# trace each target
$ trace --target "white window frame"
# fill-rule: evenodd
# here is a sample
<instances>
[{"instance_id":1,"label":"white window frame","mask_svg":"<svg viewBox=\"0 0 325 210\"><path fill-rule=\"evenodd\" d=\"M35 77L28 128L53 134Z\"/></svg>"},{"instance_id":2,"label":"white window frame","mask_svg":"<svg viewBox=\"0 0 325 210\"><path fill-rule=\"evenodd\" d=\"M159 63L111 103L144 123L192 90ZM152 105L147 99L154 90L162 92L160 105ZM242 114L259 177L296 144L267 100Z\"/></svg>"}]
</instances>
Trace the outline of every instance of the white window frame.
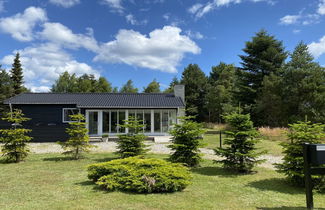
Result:
<instances>
[{"instance_id":1,"label":"white window frame","mask_svg":"<svg viewBox=\"0 0 325 210\"><path fill-rule=\"evenodd\" d=\"M62 122L64 123L75 122L77 121L66 121L65 118L65 111L68 110L77 110L78 112L78 108L63 108L62 111Z\"/></svg>"}]
</instances>

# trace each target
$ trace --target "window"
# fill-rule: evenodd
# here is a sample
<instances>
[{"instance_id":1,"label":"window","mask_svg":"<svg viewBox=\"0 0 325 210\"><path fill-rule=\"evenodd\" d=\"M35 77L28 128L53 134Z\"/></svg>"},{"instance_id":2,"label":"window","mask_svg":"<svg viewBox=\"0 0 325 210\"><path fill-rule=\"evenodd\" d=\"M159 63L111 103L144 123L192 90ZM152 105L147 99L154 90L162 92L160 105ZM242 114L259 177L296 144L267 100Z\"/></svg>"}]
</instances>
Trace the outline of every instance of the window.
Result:
<instances>
[{"instance_id":1,"label":"window","mask_svg":"<svg viewBox=\"0 0 325 210\"><path fill-rule=\"evenodd\" d=\"M74 115L78 113L78 109L76 108L63 108L63 122L65 123L72 122L70 116L70 115Z\"/></svg>"}]
</instances>

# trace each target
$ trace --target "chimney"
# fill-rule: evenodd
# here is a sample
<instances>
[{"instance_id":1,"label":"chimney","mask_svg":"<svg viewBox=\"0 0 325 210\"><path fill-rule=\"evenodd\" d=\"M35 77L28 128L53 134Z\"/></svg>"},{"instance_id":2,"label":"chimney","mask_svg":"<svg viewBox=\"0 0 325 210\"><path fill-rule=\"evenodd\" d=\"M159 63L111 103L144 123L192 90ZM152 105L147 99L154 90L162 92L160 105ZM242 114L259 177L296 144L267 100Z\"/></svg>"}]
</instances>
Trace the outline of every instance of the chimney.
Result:
<instances>
[{"instance_id":1,"label":"chimney","mask_svg":"<svg viewBox=\"0 0 325 210\"><path fill-rule=\"evenodd\" d=\"M174 93L175 97L180 97L183 101L185 104L185 86L183 85L175 85L174 88Z\"/></svg>"}]
</instances>

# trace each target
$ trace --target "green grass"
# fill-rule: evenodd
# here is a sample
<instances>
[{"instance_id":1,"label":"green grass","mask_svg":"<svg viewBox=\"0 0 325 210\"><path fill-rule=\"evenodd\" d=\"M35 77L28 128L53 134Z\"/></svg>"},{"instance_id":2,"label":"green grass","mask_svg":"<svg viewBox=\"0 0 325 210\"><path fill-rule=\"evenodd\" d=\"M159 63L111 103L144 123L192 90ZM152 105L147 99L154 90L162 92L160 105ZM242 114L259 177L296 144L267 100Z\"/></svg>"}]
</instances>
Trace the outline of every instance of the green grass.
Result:
<instances>
[{"instance_id":1,"label":"green grass","mask_svg":"<svg viewBox=\"0 0 325 210\"><path fill-rule=\"evenodd\" d=\"M152 209L284 209L303 209L305 202L304 190L290 186L284 181L283 176L272 170L257 167L257 173L249 175L236 175L225 171L210 161L203 162L201 167L193 170L193 184L181 192L166 194L137 194L118 192L106 192L97 188L87 177L86 166L92 163L106 161L116 157L111 154L93 153L88 155L86 159L76 161L70 160L59 160L60 154L30 155L26 161L18 164L0 164L0 209L139 209L143 210ZM315 207L325 208L325 195L314 194ZM153 157L164 158L167 156L157 155L149 155Z\"/></svg>"},{"instance_id":2,"label":"green grass","mask_svg":"<svg viewBox=\"0 0 325 210\"><path fill-rule=\"evenodd\" d=\"M271 140L264 138L262 138L260 142L257 145L259 151L267 150L267 154L277 156L281 156L282 154L282 146L280 146L281 141ZM214 149L220 146L220 138L219 134L205 134L203 140L204 146L205 148ZM226 137L225 135L222 135L222 146Z\"/></svg>"}]
</instances>

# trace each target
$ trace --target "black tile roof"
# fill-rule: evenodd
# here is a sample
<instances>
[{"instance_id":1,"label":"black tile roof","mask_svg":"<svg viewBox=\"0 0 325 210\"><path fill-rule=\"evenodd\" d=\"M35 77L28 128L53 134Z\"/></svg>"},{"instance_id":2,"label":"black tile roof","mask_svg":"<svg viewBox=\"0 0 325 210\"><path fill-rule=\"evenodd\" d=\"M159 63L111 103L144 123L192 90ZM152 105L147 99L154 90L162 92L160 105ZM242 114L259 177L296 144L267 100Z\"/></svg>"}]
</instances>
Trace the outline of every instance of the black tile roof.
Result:
<instances>
[{"instance_id":1,"label":"black tile roof","mask_svg":"<svg viewBox=\"0 0 325 210\"><path fill-rule=\"evenodd\" d=\"M152 93L24 93L13 97L4 101L5 104L70 104L75 104L81 108L137 108L169 108L184 107L184 103L180 97L175 97L174 94Z\"/></svg>"}]
</instances>

